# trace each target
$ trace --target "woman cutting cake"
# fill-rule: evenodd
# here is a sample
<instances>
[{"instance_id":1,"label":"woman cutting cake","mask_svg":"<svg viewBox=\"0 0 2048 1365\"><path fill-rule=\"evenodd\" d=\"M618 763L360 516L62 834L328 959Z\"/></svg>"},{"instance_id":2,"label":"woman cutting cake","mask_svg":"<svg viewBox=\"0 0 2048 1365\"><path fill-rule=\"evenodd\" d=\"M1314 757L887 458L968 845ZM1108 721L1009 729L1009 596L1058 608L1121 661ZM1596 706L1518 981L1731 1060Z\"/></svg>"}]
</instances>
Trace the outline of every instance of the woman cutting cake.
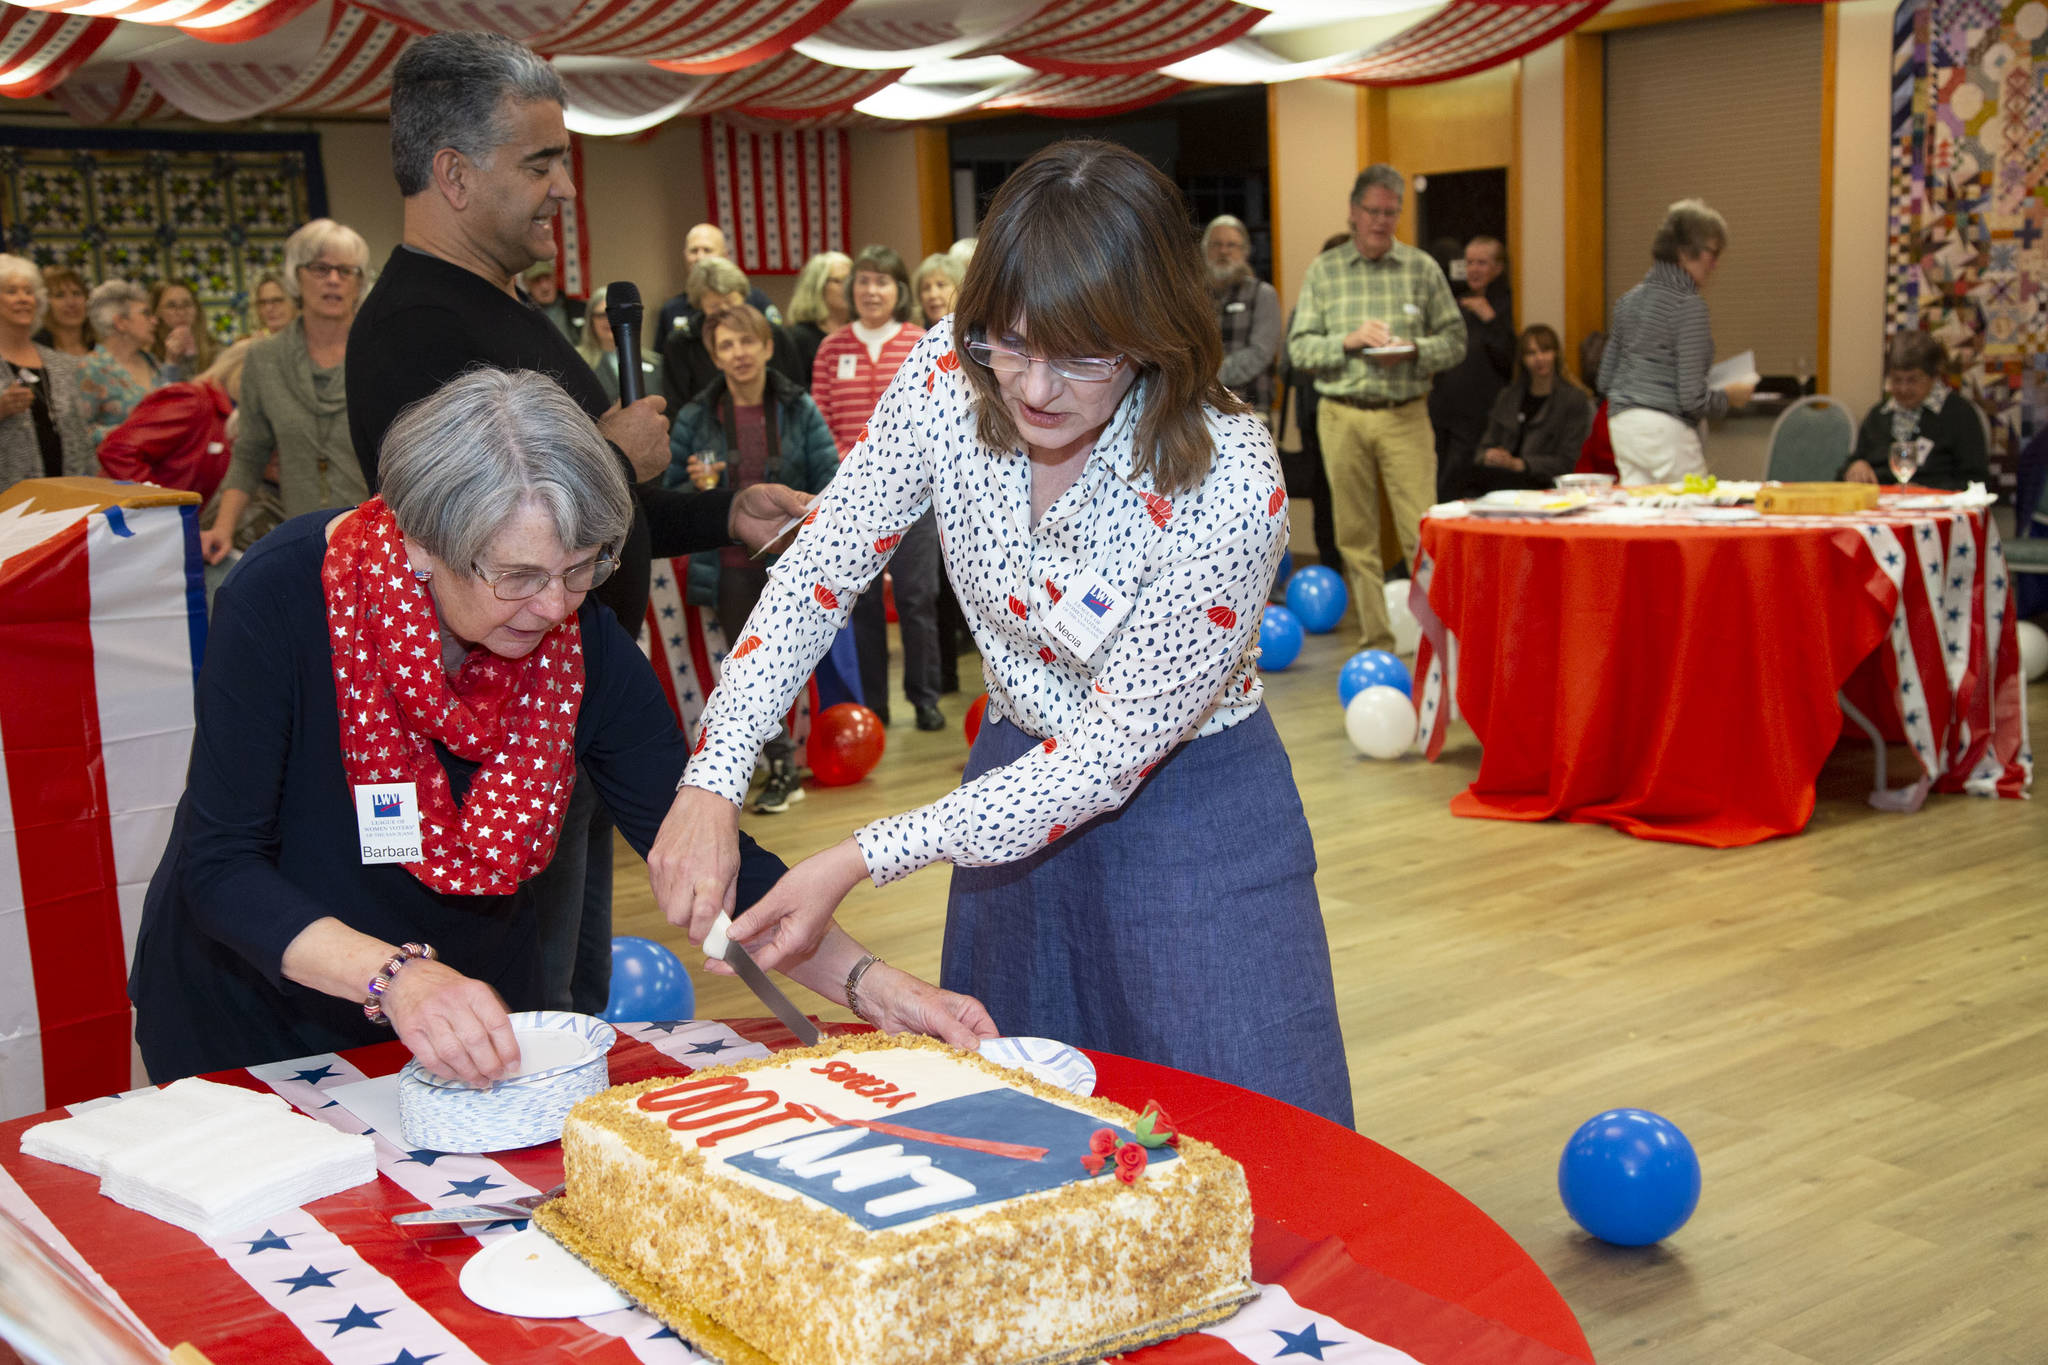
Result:
<instances>
[{"instance_id":1,"label":"woman cutting cake","mask_svg":"<svg viewBox=\"0 0 2048 1365\"><path fill-rule=\"evenodd\" d=\"M248 554L220 590L195 697L196 726L190 772L166 853L147 894L130 986L143 1058L156 1080L374 1043L393 1029L427 1068L477 1084L506 1073L519 1056L505 1010L539 1008L542 984L534 895L523 884L550 863L570 786L581 762L629 841L644 851L670 810L686 747L646 660L590 591L611 575L632 511L619 461L583 410L549 377L476 369L404 412L381 445L382 495L352 511L312 513L285 523ZM893 971L861 977L860 1002L890 1023L968 1045L994 1032L979 1004ZM862 950L838 933L786 967L794 978L836 995ZM743 897L751 901L783 872L775 857L743 840L733 856ZM735 496L731 524L773 526L777 499L764 485ZM729 539L721 506L701 530L707 548Z\"/></svg>"},{"instance_id":2,"label":"woman cutting cake","mask_svg":"<svg viewBox=\"0 0 2048 1365\"><path fill-rule=\"evenodd\" d=\"M949 573L983 657L990 705L960 788L932 805L878 821L798 865L732 929L769 964L809 950L859 879L885 885L936 861L954 863L942 981L981 996L1005 1033L1042 1035L1214 1075L1350 1124L1350 1089L1315 885L1311 836L1255 668L1260 613L1286 540L1285 496L1271 439L1255 415L1215 382L1221 345L1186 209L1173 185L1133 152L1078 140L1036 154L997 193L955 311L912 351L796 543L782 556L706 711L702 742L650 860L664 912L701 942L731 908L743 865L736 816L761 743L910 524L935 510Z\"/></svg>"}]
</instances>

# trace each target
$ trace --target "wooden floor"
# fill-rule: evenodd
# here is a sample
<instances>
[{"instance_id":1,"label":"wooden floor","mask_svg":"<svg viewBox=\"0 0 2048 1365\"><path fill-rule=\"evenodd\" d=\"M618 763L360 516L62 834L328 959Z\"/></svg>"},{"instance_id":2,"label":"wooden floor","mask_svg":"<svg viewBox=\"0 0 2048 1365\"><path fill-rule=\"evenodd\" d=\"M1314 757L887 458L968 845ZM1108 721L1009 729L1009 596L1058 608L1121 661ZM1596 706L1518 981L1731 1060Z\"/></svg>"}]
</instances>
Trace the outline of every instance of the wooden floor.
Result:
<instances>
[{"instance_id":1,"label":"wooden floor","mask_svg":"<svg viewBox=\"0 0 2048 1365\"><path fill-rule=\"evenodd\" d=\"M1361 1131L1447 1180L1504 1226L1544 1268L1575 1310L1602 1365L1888 1365L2048 1361L2048 807L1942 796L1909 818L1867 808L1868 752L1838 751L1822 778L1817 815L1802 836L1720 852L1640 841L1597 827L1453 819L1445 806L1476 770L1477 746L1462 728L1437 764L1361 760L1345 741L1333 680L1348 647L1326 635L1267 685L1317 840L1322 895ZM1554 1183L1560 1149L1581 1120L1614 1105L1652 1108L1684 1128L1702 1157L1705 1191L1692 1222L1661 1247L1626 1251L1590 1240L1564 1214ZM879 770L855 789L816 790L784 816L747 816L748 829L793 862L874 817L934 798L957 782L965 751L957 723L974 691L945 704L954 729L926 735L899 721ZM881 893L864 885L847 901L840 922L893 963L935 972L948 871L935 867ZM657 936L699 961L653 912L639 861L621 847L616 932ZM694 971L702 1016L761 1013L739 984ZM2048 683L2030 689L2033 733L2048 723ZM802 1007L836 1019L845 1011L799 990Z\"/></svg>"}]
</instances>

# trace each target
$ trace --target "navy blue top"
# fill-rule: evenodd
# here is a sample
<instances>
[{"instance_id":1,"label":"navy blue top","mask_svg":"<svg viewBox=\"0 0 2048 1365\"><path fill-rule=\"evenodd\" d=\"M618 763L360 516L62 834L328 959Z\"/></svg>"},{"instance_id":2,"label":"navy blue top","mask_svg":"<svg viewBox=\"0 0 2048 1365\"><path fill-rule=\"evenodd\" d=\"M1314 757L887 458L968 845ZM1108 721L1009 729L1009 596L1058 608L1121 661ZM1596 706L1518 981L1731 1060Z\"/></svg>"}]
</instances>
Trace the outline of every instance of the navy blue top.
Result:
<instances>
[{"instance_id":1,"label":"navy blue top","mask_svg":"<svg viewBox=\"0 0 2048 1365\"><path fill-rule=\"evenodd\" d=\"M219 591L195 696L196 730L188 779L166 851L148 889L129 987L144 1061L156 1081L388 1040L392 1033L365 1020L359 1001L337 999L288 981L280 974L284 949L308 924L328 916L387 942L430 942L447 965L494 986L512 1011L542 1008L537 918L530 888L497 897L432 892L401 866L361 864L352 789L343 770L321 570L332 509L289 520L251 548ZM651 669L611 613L590 596L580 610L586 685L574 735L577 758L628 841L643 857L671 804L688 750ZM748 905L774 884L784 865L742 834L739 902ZM439 751L459 801L478 767Z\"/></svg>"}]
</instances>

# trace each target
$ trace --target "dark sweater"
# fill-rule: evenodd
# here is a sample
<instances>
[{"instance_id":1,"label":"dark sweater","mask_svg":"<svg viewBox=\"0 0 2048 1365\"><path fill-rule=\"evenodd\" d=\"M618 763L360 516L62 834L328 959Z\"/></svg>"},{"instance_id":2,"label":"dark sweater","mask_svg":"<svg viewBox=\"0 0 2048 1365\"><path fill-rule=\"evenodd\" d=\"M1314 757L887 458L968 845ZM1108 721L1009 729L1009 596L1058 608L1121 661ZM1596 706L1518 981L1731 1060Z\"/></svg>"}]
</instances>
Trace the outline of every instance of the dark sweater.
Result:
<instances>
[{"instance_id":1,"label":"dark sweater","mask_svg":"<svg viewBox=\"0 0 2048 1365\"><path fill-rule=\"evenodd\" d=\"M696 318L673 330L662 347L662 383L670 417L673 421L687 403L723 377L701 336L702 318ZM808 392L810 381L810 361L803 357L787 329L771 323L771 346L767 367Z\"/></svg>"},{"instance_id":2,"label":"dark sweater","mask_svg":"<svg viewBox=\"0 0 2048 1365\"><path fill-rule=\"evenodd\" d=\"M347 349L348 407L351 438L371 492L379 489L378 460L383 436L400 411L475 365L539 371L553 377L595 421L611 406L598 379L566 338L542 312L459 265L402 245L395 248L351 327ZM635 483L635 519L619 552L620 568L595 594L633 635L640 629L648 603L650 558L682 555L727 544L730 495L696 497ZM629 483L633 470L620 454Z\"/></svg>"},{"instance_id":3,"label":"dark sweater","mask_svg":"<svg viewBox=\"0 0 2048 1365\"><path fill-rule=\"evenodd\" d=\"M1950 391L1937 414L1924 402L1917 413L1917 435L1932 442L1933 449L1911 482L1921 486L1961 491L1973 481L1990 483L1983 426L1971 403L1961 395ZM1855 449L1846 465L1860 459L1869 464L1881 484L1891 485L1897 483L1888 465L1892 440L1892 415L1883 401L1872 408L1861 424Z\"/></svg>"},{"instance_id":4,"label":"dark sweater","mask_svg":"<svg viewBox=\"0 0 2048 1365\"><path fill-rule=\"evenodd\" d=\"M1479 443L1494 402L1512 373L1515 344L1511 294L1505 280L1496 280L1484 293L1496 316L1489 322L1460 305L1467 336L1466 350L1458 364L1434 376L1428 403L1432 426L1440 436L1449 433L1459 453L1469 454ZM1462 299L1473 292L1460 285L1457 296Z\"/></svg>"},{"instance_id":5,"label":"dark sweater","mask_svg":"<svg viewBox=\"0 0 2048 1365\"><path fill-rule=\"evenodd\" d=\"M430 942L447 964L496 988L511 1011L542 1007L535 901L529 886L505 897L434 893L401 866L361 864L352 792L343 768L321 570L331 509L290 520L250 549L218 594L195 696L196 730L188 780L166 851L148 889L129 987L145 1062L156 1081L351 1047L392 1036L363 1017L360 1003L327 996L284 980L280 960L290 941L326 915L387 942ZM580 613L586 684L574 734L577 757L630 844L644 855L668 810L687 759L686 743L645 660L604 608L587 599ZM783 865L742 835L741 903L749 903L771 887ZM466 792L477 765L440 753L458 800Z\"/></svg>"},{"instance_id":6,"label":"dark sweater","mask_svg":"<svg viewBox=\"0 0 2048 1365\"><path fill-rule=\"evenodd\" d=\"M1557 476L1573 471L1591 427L1595 408L1589 395L1575 385L1559 377L1549 395L1527 415L1527 379L1519 379L1499 393L1478 448L1502 447L1523 460L1535 488L1549 488Z\"/></svg>"}]
</instances>

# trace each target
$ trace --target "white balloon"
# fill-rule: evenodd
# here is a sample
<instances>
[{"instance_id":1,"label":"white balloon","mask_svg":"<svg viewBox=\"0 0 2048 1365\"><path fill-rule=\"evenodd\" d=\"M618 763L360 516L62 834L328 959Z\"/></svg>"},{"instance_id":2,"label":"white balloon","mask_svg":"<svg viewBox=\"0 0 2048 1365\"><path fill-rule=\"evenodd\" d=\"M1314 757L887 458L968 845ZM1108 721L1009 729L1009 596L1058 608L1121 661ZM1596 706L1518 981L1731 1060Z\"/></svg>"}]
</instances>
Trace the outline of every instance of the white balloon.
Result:
<instances>
[{"instance_id":1,"label":"white balloon","mask_svg":"<svg viewBox=\"0 0 2048 1365\"><path fill-rule=\"evenodd\" d=\"M1389 582L1384 585L1386 611L1395 637L1394 653L1405 656L1414 654L1418 648L1421 632L1420 626L1410 607L1411 579L1402 579Z\"/></svg>"},{"instance_id":2,"label":"white balloon","mask_svg":"<svg viewBox=\"0 0 2048 1365\"><path fill-rule=\"evenodd\" d=\"M1347 735L1359 751L1372 758L1384 760L1399 758L1412 747L1417 734L1417 720L1413 702L1407 695L1393 687L1378 685L1360 690L1344 710Z\"/></svg>"},{"instance_id":3,"label":"white balloon","mask_svg":"<svg viewBox=\"0 0 2048 1365\"><path fill-rule=\"evenodd\" d=\"M2021 672L2027 682L2039 681L2048 671L2048 632L2031 622L2020 622L2017 629Z\"/></svg>"}]
</instances>

